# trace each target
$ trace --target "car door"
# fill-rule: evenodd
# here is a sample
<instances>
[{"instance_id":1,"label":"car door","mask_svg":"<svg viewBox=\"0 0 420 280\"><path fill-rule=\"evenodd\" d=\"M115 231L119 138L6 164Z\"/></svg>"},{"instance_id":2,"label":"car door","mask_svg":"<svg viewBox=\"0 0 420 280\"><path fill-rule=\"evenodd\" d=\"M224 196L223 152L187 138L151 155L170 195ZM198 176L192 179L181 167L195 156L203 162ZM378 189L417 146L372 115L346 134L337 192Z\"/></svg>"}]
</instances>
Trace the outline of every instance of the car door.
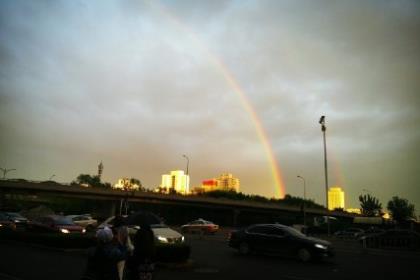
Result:
<instances>
[{"instance_id":1,"label":"car door","mask_svg":"<svg viewBox=\"0 0 420 280\"><path fill-rule=\"evenodd\" d=\"M254 250L260 252L267 252L271 251L270 246L270 242L271 238L269 235L270 229L268 226L264 225L259 225L249 228L247 231L247 241L252 248Z\"/></svg>"},{"instance_id":2,"label":"car door","mask_svg":"<svg viewBox=\"0 0 420 280\"><path fill-rule=\"evenodd\" d=\"M266 240L265 239L266 244L265 245L267 249L267 251L271 253L284 255L287 254L290 249L290 241L287 232L280 228L272 226L268 228Z\"/></svg>"}]
</instances>

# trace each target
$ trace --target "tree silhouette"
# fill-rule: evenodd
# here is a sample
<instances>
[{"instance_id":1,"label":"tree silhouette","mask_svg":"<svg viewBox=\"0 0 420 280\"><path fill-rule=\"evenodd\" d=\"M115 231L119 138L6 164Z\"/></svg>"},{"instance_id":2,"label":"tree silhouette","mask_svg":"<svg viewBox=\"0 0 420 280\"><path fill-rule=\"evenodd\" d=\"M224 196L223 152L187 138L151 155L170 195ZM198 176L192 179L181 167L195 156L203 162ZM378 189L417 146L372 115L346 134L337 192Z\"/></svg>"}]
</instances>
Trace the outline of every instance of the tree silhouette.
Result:
<instances>
[{"instance_id":1,"label":"tree silhouette","mask_svg":"<svg viewBox=\"0 0 420 280\"><path fill-rule=\"evenodd\" d=\"M407 199L399 198L398 196L394 196L388 203L387 208L390 212L393 219L399 223L403 222L409 219L414 217L415 210L414 205L409 203Z\"/></svg>"},{"instance_id":2,"label":"tree silhouette","mask_svg":"<svg viewBox=\"0 0 420 280\"><path fill-rule=\"evenodd\" d=\"M108 183L101 183L99 176L94 176L87 174L80 174L76 179L76 181L71 183L73 184L75 183L80 185L84 184L89 186L94 187L110 188L112 186Z\"/></svg>"},{"instance_id":3,"label":"tree silhouette","mask_svg":"<svg viewBox=\"0 0 420 280\"><path fill-rule=\"evenodd\" d=\"M370 217L379 216L381 215L382 206L378 199L374 197L369 194L365 195L360 195L359 198L361 209L362 215Z\"/></svg>"}]
</instances>

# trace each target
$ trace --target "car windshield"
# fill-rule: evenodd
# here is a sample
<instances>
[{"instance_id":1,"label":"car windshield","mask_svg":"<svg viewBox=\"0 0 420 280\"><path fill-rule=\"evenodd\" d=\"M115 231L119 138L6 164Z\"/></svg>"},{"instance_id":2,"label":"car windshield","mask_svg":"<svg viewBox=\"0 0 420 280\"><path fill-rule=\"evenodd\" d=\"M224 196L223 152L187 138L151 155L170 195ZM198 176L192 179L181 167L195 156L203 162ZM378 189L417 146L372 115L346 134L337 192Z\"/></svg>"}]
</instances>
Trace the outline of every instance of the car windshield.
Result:
<instances>
[{"instance_id":1,"label":"car windshield","mask_svg":"<svg viewBox=\"0 0 420 280\"><path fill-rule=\"evenodd\" d=\"M282 228L286 231L293 236L300 237L306 237L306 235L299 231L293 228L289 227L284 227L286 228Z\"/></svg>"},{"instance_id":2,"label":"car windshield","mask_svg":"<svg viewBox=\"0 0 420 280\"><path fill-rule=\"evenodd\" d=\"M19 215L21 214L15 213L8 213L8 216L12 218L23 218L23 216Z\"/></svg>"},{"instance_id":3,"label":"car windshield","mask_svg":"<svg viewBox=\"0 0 420 280\"><path fill-rule=\"evenodd\" d=\"M168 228L168 226L164 224L153 224L149 226L152 228Z\"/></svg>"},{"instance_id":4,"label":"car windshield","mask_svg":"<svg viewBox=\"0 0 420 280\"><path fill-rule=\"evenodd\" d=\"M59 218L54 218L54 220L55 224L60 225L73 225L75 224L71 221L72 220L66 217L57 217Z\"/></svg>"}]
</instances>

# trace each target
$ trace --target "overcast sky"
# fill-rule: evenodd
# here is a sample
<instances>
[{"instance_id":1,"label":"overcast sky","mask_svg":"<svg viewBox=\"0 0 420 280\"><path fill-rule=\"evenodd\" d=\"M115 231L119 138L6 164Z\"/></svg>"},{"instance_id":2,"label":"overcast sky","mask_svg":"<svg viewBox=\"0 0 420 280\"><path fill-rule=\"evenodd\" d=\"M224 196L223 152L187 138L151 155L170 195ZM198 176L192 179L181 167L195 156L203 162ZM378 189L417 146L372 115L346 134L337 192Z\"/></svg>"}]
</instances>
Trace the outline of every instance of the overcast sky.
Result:
<instances>
[{"instance_id":1,"label":"overcast sky","mask_svg":"<svg viewBox=\"0 0 420 280\"><path fill-rule=\"evenodd\" d=\"M308 197L322 204L325 200L322 135L318 121L321 115L326 115L330 186L339 184L346 192L346 207L359 207L357 195L370 193L379 198L383 206L395 195L406 198L420 209L420 97L420 1L139 1L0 1L0 167L18 169L7 174L9 178L46 180L53 175L57 182L71 182L81 173L95 174L100 160L104 165L103 180L113 183L120 177L136 177L149 189L158 186L164 173L186 167L185 153L190 159L190 173L193 187L224 172L232 173L241 180L241 192L271 197L275 195L275 184L263 145L258 137L253 119L215 61L221 61L240 86L262 123L280 167L287 193L302 197L302 182L296 176L306 177Z\"/></svg>"}]
</instances>

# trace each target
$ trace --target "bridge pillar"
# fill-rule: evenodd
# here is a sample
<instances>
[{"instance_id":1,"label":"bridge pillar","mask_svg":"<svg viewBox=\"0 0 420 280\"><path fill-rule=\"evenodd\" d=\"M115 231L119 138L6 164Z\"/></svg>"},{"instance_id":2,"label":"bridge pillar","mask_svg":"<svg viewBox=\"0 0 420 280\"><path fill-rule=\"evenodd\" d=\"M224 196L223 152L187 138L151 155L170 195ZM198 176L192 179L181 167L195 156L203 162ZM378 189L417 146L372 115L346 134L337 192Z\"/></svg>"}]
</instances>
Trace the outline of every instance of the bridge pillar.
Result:
<instances>
[{"instance_id":1,"label":"bridge pillar","mask_svg":"<svg viewBox=\"0 0 420 280\"><path fill-rule=\"evenodd\" d=\"M240 210L238 209L233 209L233 226L235 227L239 226L239 220Z\"/></svg>"}]
</instances>

